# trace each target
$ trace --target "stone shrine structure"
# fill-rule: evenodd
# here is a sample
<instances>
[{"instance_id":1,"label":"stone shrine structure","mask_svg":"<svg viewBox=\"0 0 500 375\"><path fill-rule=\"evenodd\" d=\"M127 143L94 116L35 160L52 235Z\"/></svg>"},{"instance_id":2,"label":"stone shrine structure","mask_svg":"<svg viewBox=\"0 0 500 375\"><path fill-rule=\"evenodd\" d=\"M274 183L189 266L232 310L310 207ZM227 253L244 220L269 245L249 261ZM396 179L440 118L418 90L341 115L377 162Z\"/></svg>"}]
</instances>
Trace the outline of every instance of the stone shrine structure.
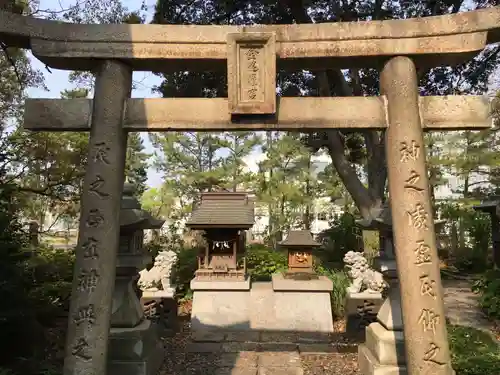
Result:
<instances>
[{"instance_id":1,"label":"stone shrine structure","mask_svg":"<svg viewBox=\"0 0 500 375\"><path fill-rule=\"evenodd\" d=\"M321 246L313 238L309 230L290 231L285 239L279 244L288 250L288 271L284 273L277 273L272 275L272 288L273 292L269 297L269 305L274 307L276 320L269 328L281 331L327 333L333 332L333 323L331 306L330 293L333 289L333 282L325 276L317 276L313 269L313 258L312 249Z\"/></svg>"},{"instance_id":2,"label":"stone shrine structure","mask_svg":"<svg viewBox=\"0 0 500 375\"><path fill-rule=\"evenodd\" d=\"M221 280L219 281L231 280L246 281L246 265L244 256L245 248L245 242L244 231L252 227L254 223L254 211L253 202L249 201L246 193L220 192L222 193L202 193L200 205L194 209L190 219L186 224L189 229L202 230L206 245L203 253L198 256L198 269L195 274L195 281L204 280L208 281ZM238 257L242 260L243 266L239 266Z\"/></svg>"},{"instance_id":3,"label":"stone shrine structure","mask_svg":"<svg viewBox=\"0 0 500 375\"><path fill-rule=\"evenodd\" d=\"M491 222L491 234L493 257L493 263L496 268L500 268L500 199L496 199L492 197L492 199L481 203L481 204L474 206L474 210L487 213L489 214Z\"/></svg>"},{"instance_id":4,"label":"stone shrine structure","mask_svg":"<svg viewBox=\"0 0 500 375\"><path fill-rule=\"evenodd\" d=\"M27 99L24 115L24 128L34 131L90 131L89 152L81 205L81 214L70 315L93 306L95 319L69 319L63 375L92 374L106 375L107 371L108 346L120 229L120 207L124 178L127 131L151 131L282 130L303 132L333 129L385 130L389 188L392 205L393 235L403 314L406 372L411 375L451 375L452 371L444 315L443 298L426 170L423 131L490 128L490 102L481 96L433 96L419 97L417 73L438 66L461 64L475 56L489 44L500 42L500 6L475 11L435 17L400 20L334 23L256 26L182 25L77 25L38 19L0 10L0 39L6 46L28 49L49 68L96 72L94 99ZM381 97L311 97L275 98L276 66L285 71L304 69L319 71L329 68L374 68L380 71ZM132 71L226 70L228 74L228 98L197 98L131 99ZM99 279L94 288L82 288L78 281L81 273L95 272ZM375 373L376 360L367 356L365 373ZM397 366L392 370L376 370L383 373L403 371Z\"/></svg>"},{"instance_id":5,"label":"stone shrine structure","mask_svg":"<svg viewBox=\"0 0 500 375\"><path fill-rule=\"evenodd\" d=\"M202 194L199 205L194 210L186 226L191 229L203 231L206 245L198 259L198 268L191 283L191 288L193 292L193 299L191 319L191 328L195 331L201 329L219 329L229 326L237 326L243 322L247 324L248 297L250 286L250 280L247 276L244 256L245 248L244 231L252 227L254 223L254 207L253 202L249 200L246 193L220 192Z\"/></svg>"},{"instance_id":6,"label":"stone shrine structure","mask_svg":"<svg viewBox=\"0 0 500 375\"><path fill-rule=\"evenodd\" d=\"M146 211L142 210L139 202L134 196L134 189L133 185L126 183L123 192L120 214L120 237L116 268L116 276L113 294L111 314L108 360L108 368L109 374L132 375L155 375L163 361L164 351L158 334L159 330L152 322L144 317L144 312L138 296L136 286L138 271L144 267L150 260L143 247L144 229L157 229L162 227L164 221L155 219ZM92 286L96 287L100 275L95 271L91 271L81 276L79 285L90 285L90 280L94 280ZM84 321L94 315L94 308L91 304L88 308L79 310L78 315L80 320Z\"/></svg>"},{"instance_id":7,"label":"stone shrine structure","mask_svg":"<svg viewBox=\"0 0 500 375\"><path fill-rule=\"evenodd\" d=\"M318 279L318 277L314 271L313 266L313 249L318 247L321 245L313 239L310 231L304 230L289 231L287 238L280 243L281 247L287 250L288 254L288 271L283 275L285 279L305 280Z\"/></svg>"}]
</instances>

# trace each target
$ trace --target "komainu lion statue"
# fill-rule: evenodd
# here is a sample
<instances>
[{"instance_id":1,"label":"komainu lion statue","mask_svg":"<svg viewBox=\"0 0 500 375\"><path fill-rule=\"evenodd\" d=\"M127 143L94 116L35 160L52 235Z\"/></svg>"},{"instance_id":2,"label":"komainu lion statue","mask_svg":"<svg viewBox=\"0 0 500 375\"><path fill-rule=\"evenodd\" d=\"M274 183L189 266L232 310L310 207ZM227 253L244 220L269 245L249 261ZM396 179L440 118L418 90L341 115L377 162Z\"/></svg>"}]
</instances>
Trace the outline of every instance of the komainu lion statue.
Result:
<instances>
[{"instance_id":1,"label":"komainu lion statue","mask_svg":"<svg viewBox=\"0 0 500 375\"><path fill-rule=\"evenodd\" d=\"M347 268L349 269L348 274L352 280L352 284L347 289L349 293L358 293L364 291L371 293L381 293L388 285L385 281L382 274L370 268L366 259L361 252L348 251L345 255L343 260Z\"/></svg>"},{"instance_id":2,"label":"komainu lion statue","mask_svg":"<svg viewBox=\"0 0 500 375\"><path fill-rule=\"evenodd\" d=\"M161 251L155 258L153 267L149 270L145 269L139 272L140 277L138 281L138 285L142 290L155 291L162 290L172 292L176 289L172 287L170 279L172 269L177 261L177 254L172 251Z\"/></svg>"}]
</instances>

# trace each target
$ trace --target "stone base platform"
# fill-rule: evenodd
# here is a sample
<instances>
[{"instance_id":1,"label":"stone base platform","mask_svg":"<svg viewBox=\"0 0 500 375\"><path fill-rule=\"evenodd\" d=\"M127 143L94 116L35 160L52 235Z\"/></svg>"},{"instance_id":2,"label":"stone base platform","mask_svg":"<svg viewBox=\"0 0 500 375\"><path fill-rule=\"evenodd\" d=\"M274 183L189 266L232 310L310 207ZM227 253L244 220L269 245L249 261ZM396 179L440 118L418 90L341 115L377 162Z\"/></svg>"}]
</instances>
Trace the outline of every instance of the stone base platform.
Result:
<instances>
[{"instance_id":1,"label":"stone base platform","mask_svg":"<svg viewBox=\"0 0 500 375\"><path fill-rule=\"evenodd\" d=\"M332 288L332 282L325 276L315 280L294 280L286 279L280 274L275 274L270 282L263 282L250 284L250 280L229 282L219 281L212 282L193 280L190 285L194 293L191 320L191 328L193 332L218 331L255 331L333 333L333 324L330 299L330 292Z\"/></svg>"},{"instance_id":2,"label":"stone base platform","mask_svg":"<svg viewBox=\"0 0 500 375\"><path fill-rule=\"evenodd\" d=\"M158 327L147 320L145 320L136 327L132 328L114 328L110 329L108 356L108 374L113 375L153 375L157 373L164 359L164 348L158 336Z\"/></svg>"},{"instance_id":3,"label":"stone base platform","mask_svg":"<svg viewBox=\"0 0 500 375\"><path fill-rule=\"evenodd\" d=\"M405 363L404 340L404 335L402 331L392 331L387 329L381 324L377 322L369 325L366 329L366 342L358 347L358 363L360 371L363 375L408 375Z\"/></svg>"},{"instance_id":4,"label":"stone base platform","mask_svg":"<svg viewBox=\"0 0 500 375\"><path fill-rule=\"evenodd\" d=\"M308 354L353 353L357 352L358 344L355 342L349 342L340 334L296 332L247 331L196 331L191 333L191 340L187 346L187 351L195 353L227 353L250 352L296 352Z\"/></svg>"},{"instance_id":5,"label":"stone base platform","mask_svg":"<svg viewBox=\"0 0 500 375\"><path fill-rule=\"evenodd\" d=\"M345 310L346 324L346 330L347 334L353 337L359 337L364 343L364 336L366 331L366 327L370 324L376 322L378 313L384 300L381 293L365 292L356 293L348 292L346 298Z\"/></svg>"}]
</instances>

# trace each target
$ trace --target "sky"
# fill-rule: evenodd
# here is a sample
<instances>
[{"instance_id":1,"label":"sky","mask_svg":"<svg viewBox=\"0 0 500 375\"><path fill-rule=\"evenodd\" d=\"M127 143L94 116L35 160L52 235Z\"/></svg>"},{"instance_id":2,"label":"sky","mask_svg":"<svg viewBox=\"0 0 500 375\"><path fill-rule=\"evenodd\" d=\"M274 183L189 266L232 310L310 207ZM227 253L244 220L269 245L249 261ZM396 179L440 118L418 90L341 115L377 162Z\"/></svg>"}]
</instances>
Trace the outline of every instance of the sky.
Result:
<instances>
[{"instance_id":1,"label":"sky","mask_svg":"<svg viewBox=\"0 0 500 375\"><path fill-rule=\"evenodd\" d=\"M45 83L49 91L41 89L33 88L28 89L28 96L32 98L60 98L60 93L66 89L71 89L75 87L69 81L69 75L70 71L66 71L54 69L50 69L50 73L40 61L29 53L29 57L34 67L43 72L45 79ZM136 88L132 93L132 98L147 98L158 97L159 95L152 92L153 87L161 83L161 78L149 72L134 72L133 78ZM75 1L61 0L40 0L40 9L56 9L66 8L70 5L75 3ZM147 185L150 187L159 187L162 183L161 175L151 167L148 172L148 178ZM122 0L123 5L131 10L137 9L140 5L140 1L134 0ZM146 133L141 133L147 153L153 153L153 148ZM148 21L150 21L152 14L155 0L147 0L146 4L148 7Z\"/></svg>"}]
</instances>

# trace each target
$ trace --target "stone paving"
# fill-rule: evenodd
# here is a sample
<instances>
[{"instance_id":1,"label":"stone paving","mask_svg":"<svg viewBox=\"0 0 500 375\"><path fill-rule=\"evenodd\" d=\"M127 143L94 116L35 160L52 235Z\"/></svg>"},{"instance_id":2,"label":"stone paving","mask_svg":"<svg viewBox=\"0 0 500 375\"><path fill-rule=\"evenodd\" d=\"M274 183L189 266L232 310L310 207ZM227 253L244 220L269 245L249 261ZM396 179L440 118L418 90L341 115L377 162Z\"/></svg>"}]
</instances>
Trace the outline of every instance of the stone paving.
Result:
<instances>
[{"instance_id":1,"label":"stone paving","mask_svg":"<svg viewBox=\"0 0 500 375\"><path fill-rule=\"evenodd\" d=\"M471 287L471 283L467 280L462 280L454 279L452 280L443 280L444 299L446 315L451 324L467 326L486 331L492 332L493 328L493 323L486 319L486 318L479 308L478 295L472 292Z\"/></svg>"}]
</instances>

